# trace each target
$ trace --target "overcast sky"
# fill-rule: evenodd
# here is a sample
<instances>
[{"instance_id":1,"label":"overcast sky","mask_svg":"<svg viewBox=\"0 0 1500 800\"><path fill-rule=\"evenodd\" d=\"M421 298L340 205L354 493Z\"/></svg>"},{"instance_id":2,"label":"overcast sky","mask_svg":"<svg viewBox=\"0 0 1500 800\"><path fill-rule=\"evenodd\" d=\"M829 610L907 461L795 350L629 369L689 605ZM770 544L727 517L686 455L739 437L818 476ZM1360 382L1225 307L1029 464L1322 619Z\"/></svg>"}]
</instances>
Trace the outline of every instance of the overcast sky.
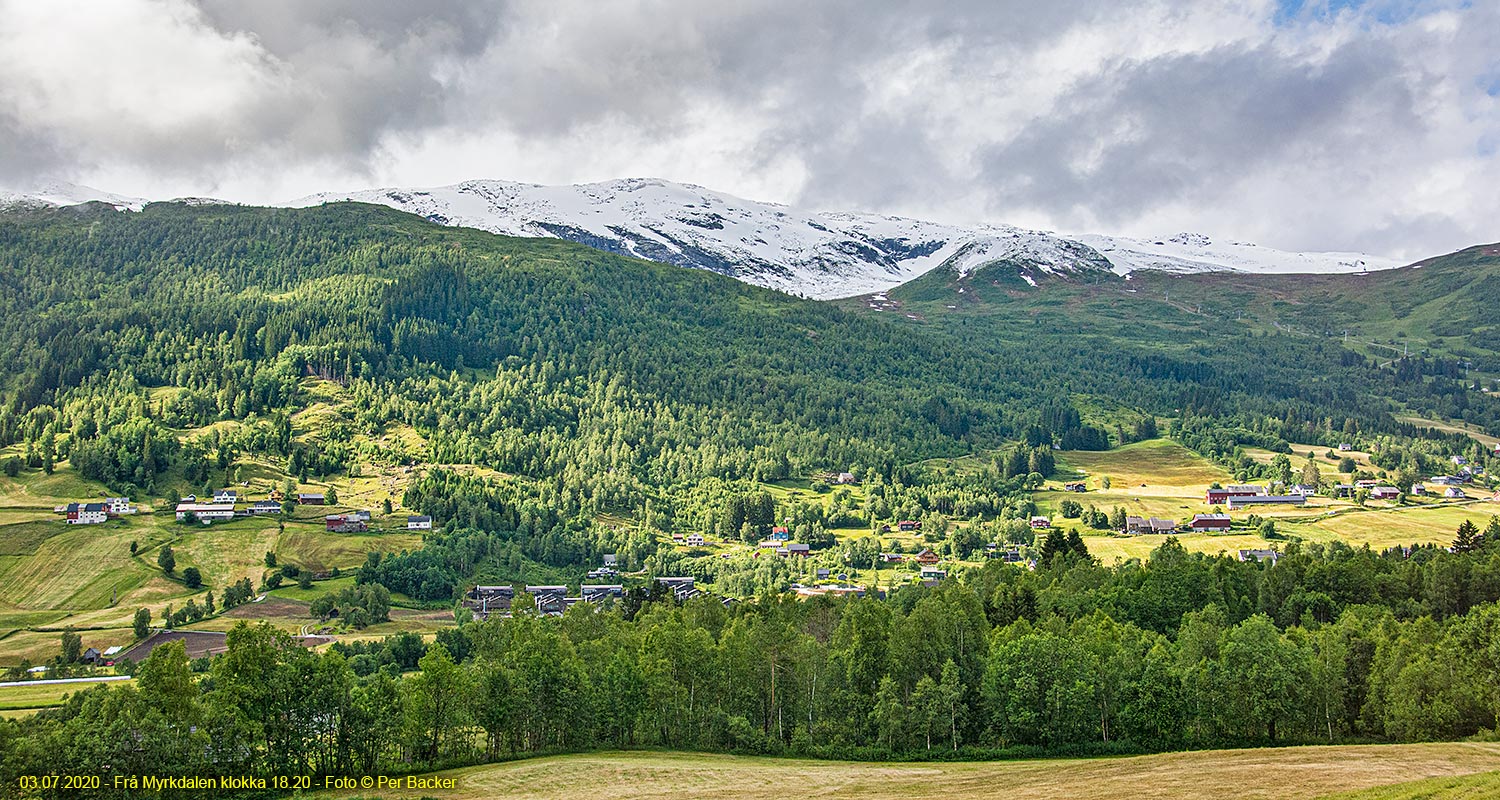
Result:
<instances>
[{"instance_id":1,"label":"overcast sky","mask_svg":"<svg viewBox=\"0 0 1500 800\"><path fill-rule=\"evenodd\" d=\"M1061 231L1162 235L1192 230L1292 249L1343 249L1414 258L1500 237L1500 0L1222 0L1075 0L909 0L515 0L511 2L372 0L121 0L94 2L0 0L0 184L15 188L54 178L147 198L202 195L272 203L324 190L447 184L476 177L558 184L650 175L817 209L874 211L960 222L1004 222Z\"/></svg>"}]
</instances>

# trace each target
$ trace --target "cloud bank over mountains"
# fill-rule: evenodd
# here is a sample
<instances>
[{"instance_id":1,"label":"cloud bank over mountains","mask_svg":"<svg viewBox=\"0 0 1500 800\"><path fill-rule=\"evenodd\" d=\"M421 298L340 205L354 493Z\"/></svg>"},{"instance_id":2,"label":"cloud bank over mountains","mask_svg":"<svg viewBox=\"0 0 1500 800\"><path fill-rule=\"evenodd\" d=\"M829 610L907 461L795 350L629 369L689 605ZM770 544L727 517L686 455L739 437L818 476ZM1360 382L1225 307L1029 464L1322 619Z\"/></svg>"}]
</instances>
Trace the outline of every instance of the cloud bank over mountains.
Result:
<instances>
[{"instance_id":1,"label":"cloud bank over mountains","mask_svg":"<svg viewBox=\"0 0 1500 800\"><path fill-rule=\"evenodd\" d=\"M557 184L651 175L813 209L861 210L951 221L1146 235L1201 229L1289 249L1354 250L1414 257L1500 237L1500 60L1491 37L1500 27L1500 0L1281 4L1259 0L1036 3L758 0L730 5L674 0L481 2L130 0L108 3L0 1L0 186L63 179L143 196L212 195L253 203L377 185L432 185L489 177Z\"/></svg>"}]
</instances>

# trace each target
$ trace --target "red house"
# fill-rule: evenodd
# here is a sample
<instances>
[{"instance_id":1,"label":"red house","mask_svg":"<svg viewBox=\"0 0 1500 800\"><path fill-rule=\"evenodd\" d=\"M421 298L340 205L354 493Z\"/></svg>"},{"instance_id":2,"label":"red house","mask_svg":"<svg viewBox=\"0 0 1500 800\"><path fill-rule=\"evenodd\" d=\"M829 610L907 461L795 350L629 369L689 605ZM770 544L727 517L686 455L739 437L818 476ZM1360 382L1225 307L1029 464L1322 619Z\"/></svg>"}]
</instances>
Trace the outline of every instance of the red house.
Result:
<instances>
[{"instance_id":1,"label":"red house","mask_svg":"<svg viewBox=\"0 0 1500 800\"><path fill-rule=\"evenodd\" d=\"M1231 527L1231 517L1227 514L1196 514L1192 519L1190 527L1193 532L1217 532L1228 531Z\"/></svg>"},{"instance_id":2,"label":"red house","mask_svg":"<svg viewBox=\"0 0 1500 800\"><path fill-rule=\"evenodd\" d=\"M1222 505L1226 503L1232 498L1236 497L1253 496L1264 494L1262 487L1253 485L1233 485L1224 487L1208 489L1205 496L1205 505Z\"/></svg>"}]
</instances>

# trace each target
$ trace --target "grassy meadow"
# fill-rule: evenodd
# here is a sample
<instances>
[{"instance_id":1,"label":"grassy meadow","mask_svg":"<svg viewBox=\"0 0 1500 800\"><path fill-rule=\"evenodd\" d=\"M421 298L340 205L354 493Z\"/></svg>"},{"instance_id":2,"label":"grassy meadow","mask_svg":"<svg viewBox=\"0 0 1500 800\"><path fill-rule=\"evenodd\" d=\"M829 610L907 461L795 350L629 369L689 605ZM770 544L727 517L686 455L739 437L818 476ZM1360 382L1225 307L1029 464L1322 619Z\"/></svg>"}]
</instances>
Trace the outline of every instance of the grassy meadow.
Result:
<instances>
[{"instance_id":1,"label":"grassy meadow","mask_svg":"<svg viewBox=\"0 0 1500 800\"><path fill-rule=\"evenodd\" d=\"M1107 511L1120 506L1130 515L1160 517L1183 522L1213 509L1203 503L1204 492L1211 483L1231 484L1233 476L1215 464L1172 441L1154 439L1103 452L1064 451L1057 454L1058 477L1035 495L1039 508L1059 527L1079 527L1092 553L1108 563L1118 559L1145 558L1168 537L1160 535L1125 536L1084 530L1076 520L1063 519L1059 510L1061 501L1070 500ZM1316 497L1303 507L1273 507L1229 512L1236 526L1229 534L1177 534L1178 539L1189 551L1215 553L1273 546L1285 548L1286 541L1268 541L1247 525L1250 515L1275 521L1280 534L1309 541L1344 541L1357 548L1366 544L1377 550L1399 545L1450 542L1458 526L1467 518L1483 528L1490 516L1500 514L1500 505L1484 501L1462 502L1430 501L1405 507L1376 501L1362 507L1350 500ZM1326 478L1337 473L1337 459L1349 455L1368 468L1368 453L1337 453L1334 461L1307 445L1293 445L1292 466L1299 471L1310 451ZM1062 492L1062 485L1075 476L1087 484L1087 493ZM1273 452L1249 449L1250 457L1270 462ZM1102 488L1105 477L1110 479L1110 489Z\"/></svg>"},{"instance_id":2,"label":"grassy meadow","mask_svg":"<svg viewBox=\"0 0 1500 800\"><path fill-rule=\"evenodd\" d=\"M435 773L458 780L456 789L383 794L355 791L344 796L432 797L444 800L477 800L495 797L534 800L603 796L624 800L714 800L783 800L790 797L814 797L826 800L922 800L941 798L994 798L998 800L1100 800L1131 797L1158 800L1317 800L1336 793L1432 778L1442 780L1500 768L1500 744L1444 744L1313 747L1174 753L1138 757L947 763L861 763L675 753L605 753L541 758ZM1423 797L1372 793L1368 800Z\"/></svg>"},{"instance_id":3,"label":"grassy meadow","mask_svg":"<svg viewBox=\"0 0 1500 800\"><path fill-rule=\"evenodd\" d=\"M1324 800L1485 800L1500 797L1500 771L1461 776L1434 778L1331 795Z\"/></svg>"}]
</instances>

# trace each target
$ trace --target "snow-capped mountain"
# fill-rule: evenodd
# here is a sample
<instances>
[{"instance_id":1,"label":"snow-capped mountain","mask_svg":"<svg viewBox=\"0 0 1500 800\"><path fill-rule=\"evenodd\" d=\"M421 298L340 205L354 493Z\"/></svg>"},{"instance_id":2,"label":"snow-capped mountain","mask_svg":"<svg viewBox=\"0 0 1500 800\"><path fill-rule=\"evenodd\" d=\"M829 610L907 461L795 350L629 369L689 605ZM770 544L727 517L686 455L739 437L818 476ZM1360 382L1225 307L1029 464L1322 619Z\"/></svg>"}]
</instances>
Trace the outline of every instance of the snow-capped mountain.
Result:
<instances>
[{"instance_id":1,"label":"snow-capped mountain","mask_svg":"<svg viewBox=\"0 0 1500 800\"><path fill-rule=\"evenodd\" d=\"M937 268L951 269L960 277L990 263L1005 262L1019 267L1022 277L1032 282L1043 274L1068 276L1102 269L1124 274L1143 268L1173 271L1331 272L1398 267L1396 260L1346 253L1291 253L1234 242L1220 244L1200 235L1184 234L1157 241L1093 235L1066 236L1003 225L962 226L873 214L804 211L781 205L747 200L692 185L652 179L624 179L584 185L547 186L481 179L432 189L381 189L313 195L287 204L294 207L348 200L386 205L439 222L516 236L564 238L613 252L724 273L754 284L824 300L886 290Z\"/></svg>"},{"instance_id":2,"label":"snow-capped mountain","mask_svg":"<svg viewBox=\"0 0 1500 800\"><path fill-rule=\"evenodd\" d=\"M349 200L389 206L442 224L475 228L511 236L563 238L611 252L727 274L750 283L808 297L830 299L884 291L936 269L950 270L961 279L990 264L1010 264L1031 284L1048 275L1066 278L1106 271L1123 274L1146 269L1177 272L1238 271L1262 273L1345 272L1399 267L1394 259L1348 253L1291 253L1233 241L1219 242L1196 233L1155 240L1096 235L1069 236L1002 225L956 225L875 214L806 211L778 204L747 200L697 186L652 179L623 179L590 184L549 186L484 179L429 189L390 188L316 194L280 205L296 208ZM21 193L0 191L0 208L17 205L43 207L102 201L122 210L140 210L148 201L56 181ZM209 203L222 201L181 198L174 202Z\"/></svg>"},{"instance_id":3,"label":"snow-capped mountain","mask_svg":"<svg viewBox=\"0 0 1500 800\"><path fill-rule=\"evenodd\" d=\"M754 284L823 300L885 290L944 265L963 273L995 260L1014 259L1055 274L1110 267L1091 249L1051 235L1007 226L962 227L874 214L807 212L776 204L750 201L696 186L651 179L626 179L574 186L548 186L485 180L429 189L384 189L315 195L288 204L296 207L346 200L387 205L441 223L524 237L553 236L628 255L723 273Z\"/></svg>"},{"instance_id":4,"label":"snow-capped mountain","mask_svg":"<svg viewBox=\"0 0 1500 800\"><path fill-rule=\"evenodd\" d=\"M8 191L0 188L0 209L17 206L34 207L56 207L81 204L88 202L104 202L120 210L140 211L146 204L146 199L118 195L89 187L60 181L50 181L23 191Z\"/></svg>"}]
</instances>

